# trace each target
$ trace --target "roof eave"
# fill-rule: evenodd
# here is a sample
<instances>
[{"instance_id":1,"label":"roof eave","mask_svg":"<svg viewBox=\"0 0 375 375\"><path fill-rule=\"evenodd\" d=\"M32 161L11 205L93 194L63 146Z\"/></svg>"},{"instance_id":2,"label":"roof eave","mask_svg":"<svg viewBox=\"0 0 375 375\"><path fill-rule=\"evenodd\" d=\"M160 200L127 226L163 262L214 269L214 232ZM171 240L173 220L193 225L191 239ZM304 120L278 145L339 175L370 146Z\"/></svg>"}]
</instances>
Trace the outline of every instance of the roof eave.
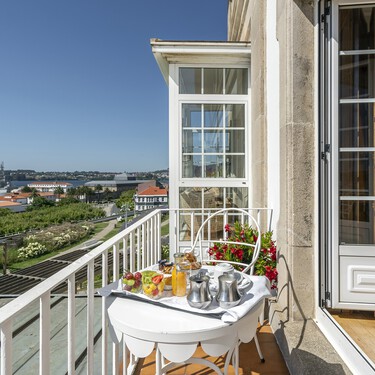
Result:
<instances>
[{"instance_id":1,"label":"roof eave","mask_svg":"<svg viewBox=\"0 0 375 375\"><path fill-rule=\"evenodd\" d=\"M221 42L215 41L165 41L158 39L151 39L150 43L152 48L152 51L167 85L169 81L169 63L183 63L194 62L193 59L199 56L201 62L207 62L220 61L224 63L239 63L237 62L249 63L251 54L251 46L249 42L230 42L226 41Z\"/></svg>"}]
</instances>

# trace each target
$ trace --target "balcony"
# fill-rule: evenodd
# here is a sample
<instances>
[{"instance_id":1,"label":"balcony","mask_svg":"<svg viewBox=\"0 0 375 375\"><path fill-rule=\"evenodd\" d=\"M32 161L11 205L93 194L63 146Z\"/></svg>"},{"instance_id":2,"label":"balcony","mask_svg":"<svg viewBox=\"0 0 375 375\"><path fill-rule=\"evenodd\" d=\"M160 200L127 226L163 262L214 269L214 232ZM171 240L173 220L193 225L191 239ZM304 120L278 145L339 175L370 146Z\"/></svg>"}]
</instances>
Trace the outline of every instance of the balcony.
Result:
<instances>
[{"instance_id":1,"label":"balcony","mask_svg":"<svg viewBox=\"0 0 375 375\"><path fill-rule=\"evenodd\" d=\"M123 350L122 345L113 344L110 338L105 310L105 299L97 295L96 290L117 279L124 269L132 271L154 265L162 256L161 236L162 216L168 213L170 222L176 223L182 210L155 210L54 275L15 299L0 301L4 305L0 310L1 348L1 375L18 374L119 374L122 367ZM240 367L243 374L256 373L288 373L286 367L269 326L260 327L259 338L265 357L270 359L264 363L260 362L254 343L241 345ZM135 373L146 374L155 374L153 354L142 361L133 358ZM197 365L189 365L187 369L177 368L169 373L205 374L213 373ZM191 220L188 226L192 234L197 221L197 212L184 210ZM181 234L175 233L170 240L171 251L178 248L177 238ZM83 272L87 273L87 281L77 283L78 277ZM225 363L219 357L217 364L219 367ZM264 212L257 210L259 220ZM201 355L206 356L202 350Z\"/></svg>"}]
</instances>

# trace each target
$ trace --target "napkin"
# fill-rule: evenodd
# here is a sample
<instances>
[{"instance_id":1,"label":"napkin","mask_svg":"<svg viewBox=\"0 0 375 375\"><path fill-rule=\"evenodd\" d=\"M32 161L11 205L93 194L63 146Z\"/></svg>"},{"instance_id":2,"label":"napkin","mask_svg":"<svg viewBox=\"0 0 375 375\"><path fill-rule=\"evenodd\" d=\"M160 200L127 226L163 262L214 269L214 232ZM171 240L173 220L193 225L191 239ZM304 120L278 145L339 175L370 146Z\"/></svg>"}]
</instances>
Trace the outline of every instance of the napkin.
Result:
<instances>
[{"instance_id":1,"label":"napkin","mask_svg":"<svg viewBox=\"0 0 375 375\"><path fill-rule=\"evenodd\" d=\"M271 296L270 289L270 284L268 279L264 276L245 276L250 278L253 282L253 286L248 290L244 294L241 299L241 303L240 304L225 311L221 318L222 321L228 323L233 323L245 316L250 310L258 304L258 302L262 300Z\"/></svg>"}]
</instances>

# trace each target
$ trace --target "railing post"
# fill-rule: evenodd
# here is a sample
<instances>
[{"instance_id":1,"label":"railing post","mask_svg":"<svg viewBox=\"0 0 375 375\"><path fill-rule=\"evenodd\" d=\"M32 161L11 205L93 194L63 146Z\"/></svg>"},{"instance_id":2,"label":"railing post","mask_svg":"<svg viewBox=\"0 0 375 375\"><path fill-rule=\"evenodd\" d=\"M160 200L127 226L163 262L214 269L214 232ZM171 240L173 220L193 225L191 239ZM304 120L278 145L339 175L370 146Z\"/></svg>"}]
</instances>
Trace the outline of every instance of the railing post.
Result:
<instances>
[{"instance_id":1,"label":"railing post","mask_svg":"<svg viewBox=\"0 0 375 375\"><path fill-rule=\"evenodd\" d=\"M128 235L126 235L123 239L123 267L124 271L129 269L129 265L128 248Z\"/></svg>"},{"instance_id":2,"label":"railing post","mask_svg":"<svg viewBox=\"0 0 375 375\"><path fill-rule=\"evenodd\" d=\"M145 228L146 228L145 224L142 224L142 231L141 229L142 237L142 269L144 269L145 268L147 263L146 262L147 258L146 243L146 237Z\"/></svg>"},{"instance_id":3,"label":"railing post","mask_svg":"<svg viewBox=\"0 0 375 375\"><path fill-rule=\"evenodd\" d=\"M108 330L107 324L106 309L106 297L102 297L102 325L101 323L102 331L102 374L107 374L108 372L107 360L108 358L107 334ZM108 284L108 249L102 253L102 288Z\"/></svg>"},{"instance_id":4,"label":"railing post","mask_svg":"<svg viewBox=\"0 0 375 375\"><path fill-rule=\"evenodd\" d=\"M130 255L129 253L130 262L129 269L130 272L134 272L134 266L135 262L134 255L134 231L132 231L129 236L130 241L129 246Z\"/></svg>"},{"instance_id":5,"label":"railing post","mask_svg":"<svg viewBox=\"0 0 375 375\"><path fill-rule=\"evenodd\" d=\"M141 268L141 252L140 245L141 241L140 236L140 229L138 226L137 231L137 263L136 268L137 270Z\"/></svg>"},{"instance_id":6,"label":"railing post","mask_svg":"<svg viewBox=\"0 0 375 375\"><path fill-rule=\"evenodd\" d=\"M113 269L112 282L115 282L119 277L119 247L118 243L117 243L113 245Z\"/></svg>"},{"instance_id":7,"label":"railing post","mask_svg":"<svg viewBox=\"0 0 375 375\"><path fill-rule=\"evenodd\" d=\"M40 339L40 345L39 349L40 353L39 358L39 375L50 375L50 292L45 292L40 298L40 333L39 331Z\"/></svg>"},{"instance_id":8,"label":"railing post","mask_svg":"<svg viewBox=\"0 0 375 375\"><path fill-rule=\"evenodd\" d=\"M1 334L0 338L1 340L1 375L12 375L12 321L8 320L2 325L0 330Z\"/></svg>"},{"instance_id":9,"label":"railing post","mask_svg":"<svg viewBox=\"0 0 375 375\"><path fill-rule=\"evenodd\" d=\"M90 375L94 373L93 364L94 328L94 258L88 262L87 277L87 374Z\"/></svg>"},{"instance_id":10,"label":"railing post","mask_svg":"<svg viewBox=\"0 0 375 375\"><path fill-rule=\"evenodd\" d=\"M68 282L68 375L75 375L75 273L69 277Z\"/></svg>"},{"instance_id":11,"label":"railing post","mask_svg":"<svg viewBox=\"0 0 375 375\"><path fill-rule=\"evenodd\" d=\"M157 215L157 226L156 230L157 238L157 260L160 259L161 259L161 211L159 211Z\"/></svg>"},{"instance_id":12,"label":"railing post","mask_svg":"<svg viewBox=\"0 0 375 375\"><path fill-rule=\"evenodd\" d=\"M152 262L150 252L150 222L149 219L146 223L146 239L147 247L147 261L146 266L148 266L152 264Z\"/></svg>"}]
</instances>

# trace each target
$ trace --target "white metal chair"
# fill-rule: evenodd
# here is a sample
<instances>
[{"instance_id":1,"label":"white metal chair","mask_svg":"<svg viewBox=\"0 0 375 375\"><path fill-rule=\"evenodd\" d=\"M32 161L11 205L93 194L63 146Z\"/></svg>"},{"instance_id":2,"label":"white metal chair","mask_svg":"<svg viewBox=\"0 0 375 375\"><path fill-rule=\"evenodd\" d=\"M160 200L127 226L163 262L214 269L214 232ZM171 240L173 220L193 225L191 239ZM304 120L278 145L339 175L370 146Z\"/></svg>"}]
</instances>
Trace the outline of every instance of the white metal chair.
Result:
<instances>
[{"instance_id":1,"label":"white metal chair","mask_svg":"<svg viewBox=\"0 0 375 375\"><path fill-rule=\"evenodd\" d=\"M245 268L240 272L253 274L255 264L259 256L261 244L261 233L259 223L247 210L239 208L225 208L227 209L222 209L208 216L203 222L199 228L197 234L190 251L194 253L195 256L199 256L203 263L218 263L223 262L241 266ZM227 218L229 213L241 214L243 217L247 217L249 222L258 233L257 242L253 244L242 242L234 242L223 239L215 239L209 238L205 240L202 239L202 233L206 225L208 225L213 218L221 215ZM208 252L211 243L216 243L231 244L251 247L254 248L251 263L245 263L223 260L210 259ZM260 347L256 333L254 339L259 356L263 363L265 360ZM238 348L241 342L239 342L235 351L233 360L236 361L238 367ZM223 222L223 228L225 227L224 220ZM198 242L199 243L198 250L197 248Z\"/></svg>"}]
</instances>

